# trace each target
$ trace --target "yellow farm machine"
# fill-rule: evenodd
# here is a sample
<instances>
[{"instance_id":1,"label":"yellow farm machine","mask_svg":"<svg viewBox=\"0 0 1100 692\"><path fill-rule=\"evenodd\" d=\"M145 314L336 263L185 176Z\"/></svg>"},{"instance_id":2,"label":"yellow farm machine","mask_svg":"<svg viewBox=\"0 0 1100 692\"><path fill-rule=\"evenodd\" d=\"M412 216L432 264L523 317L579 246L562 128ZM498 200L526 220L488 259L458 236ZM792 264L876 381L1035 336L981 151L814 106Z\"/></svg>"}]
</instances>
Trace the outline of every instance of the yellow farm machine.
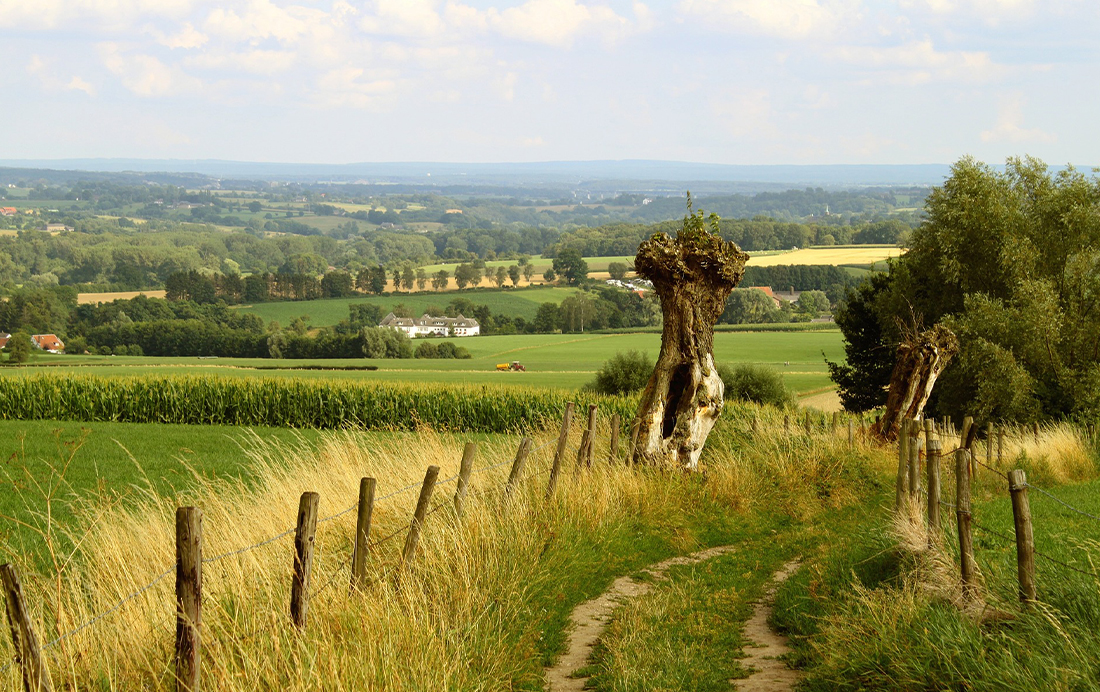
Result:
<instances>
[{"instance_id":1,"label":"yellow farm machine","mask_svg":"<svg viewBox=\"0 0 1100 692\"><path fill-rule=\"evenodd\" d=\"M526 368L518 361L513 361L510 363L502 363L496 365L496 371L515 371L517 372L526 371Z\"/></svg>"}]
</instances>

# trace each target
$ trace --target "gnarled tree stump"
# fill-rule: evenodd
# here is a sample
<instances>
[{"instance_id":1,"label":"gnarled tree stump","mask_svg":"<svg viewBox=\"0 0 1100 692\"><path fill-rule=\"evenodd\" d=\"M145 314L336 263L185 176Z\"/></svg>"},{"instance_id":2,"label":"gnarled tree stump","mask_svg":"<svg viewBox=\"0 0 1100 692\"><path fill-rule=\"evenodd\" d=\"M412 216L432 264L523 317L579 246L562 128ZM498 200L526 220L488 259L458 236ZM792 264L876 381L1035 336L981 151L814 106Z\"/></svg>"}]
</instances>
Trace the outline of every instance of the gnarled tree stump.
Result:
<instances>
[{"instance_id":1,"label":"gnarled tree stump","mask_svg":"<svg viewBox=\"0 0 1100 692\"><path fill-rule=\"evenodd\" d=\"M691 213L689 200L689 213L675 239L663 232L640 244L635 261L636 272L653 283L660 300L664 320L660 355L642 396L634 427L633 462L695 470L706 439L723 407L723 384L715 369L713 354L713 326L723 311L728 297L742 277L748 256L733 243L724 241L717 234L717 216L709 217L714 233L708 229L702 212Z\"/></svg>"},{"instance_id":2,"label":"gnarled tree stump","mask_svg":"<svg viewBox=\"0 0 1100 692\"><path fill-rule=\"evenodd\" d=\"M891 376L885 411L881 418L871 428L872 435L885 442L891 442L897 439L901 421L906 418L919 419L923 418L923 410L932 392L935 382L950 360L959 350L958 339L952 331L940 323L932 328L919 333L914 331L904 337L897 350L897 357Z\"/></svg>"}]
</instances>

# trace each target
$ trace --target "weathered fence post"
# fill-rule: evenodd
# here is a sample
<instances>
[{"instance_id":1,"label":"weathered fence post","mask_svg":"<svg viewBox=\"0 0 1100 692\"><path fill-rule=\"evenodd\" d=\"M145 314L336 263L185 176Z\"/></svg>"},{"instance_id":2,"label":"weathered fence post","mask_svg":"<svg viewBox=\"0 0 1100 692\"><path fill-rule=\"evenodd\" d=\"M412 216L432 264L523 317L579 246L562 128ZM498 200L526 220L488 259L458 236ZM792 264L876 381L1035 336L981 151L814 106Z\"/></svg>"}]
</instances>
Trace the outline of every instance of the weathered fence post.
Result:
<instances>
[{"instance_id":1,"label":"weathered fence post","mask_svg":"<svg viewBox=\"0 0 1100 692\"><path fill-rule=\"evenodd\" d=\"M521 441L516 453L506 485L505 492L505 500L510 499L515 487L522 475L531 446L533 443L530 437L524 437Z\"/></svg>"},{"instance_id":2,"label":"weathered fence post","mask_svg":"<svg viewBox=\"0 0 1100 692\"><path fill-rule=\"evenodd\" d=\"M854 449L854 420L850 416L848 419L848 442L850 451Z\"/></svg>"},{"instance_id":3,"label":"weathered fence post","mask_svg":"<svg viewBox=\"0 0 1100 692\"><path fill-rule=\"evenodd\" d=\"M610 433L609 456L608 460L609 464L613 464L617 462L619 454L618 454L621 420L619 414L614 414L611 419L610 424Z\"/></svg>"},{"instance_id":4,"label":"weathered fence post","mask_svg":"<svg viewBox=\"0 0 1100 692\"><path fill-rule=\"evenodd\" d=\"M557 446L554 457L547 489L546 494L547 500L553 495L567 443L573 412L575 406L573 402L567 402L565 410ZM633 437L636 439L638 428L635 424ZM636 444L636 440L632 440L632 447Z\"/></svg>"},{"instance_id":5,"label":"weathered fence post","mask_svg":"<svg viewBox=\"0 0 1100 692\"><path fill-rule=\"evenodd\" d=\"M933 439L928 442L926 461L927 463L928 483L927 495L928 499L927 512L930 536L930 540L939 533L940 525L941 472L942 442L937 439Z\"/></svg>"},{"instance_id":6,"label":"weathered fence post","mask_svg":"<svg viewBox=\"0 0 1100 692\"><path fill-rule=\"evenodd\" d=\"M809 410L805 411L804 424L804 429L806 434L810 435L812 431L812 427L811 418Z\"/></svg>"},{"instance_id":7,"label":"weathered fence post","mask_svg":"<svg viewBox=\"0 0 1100 692\"><path fill-rule=\"evenodd\" d=\"M7 605L7 614L10 625L16 661L20 664L25 692L51 692L52 686L48 671L42 656L42 651L24 600L20 580L13 564L0 565L0 579Z\"/></svg>"},{"instance_id":8,"label":"weathered fence post","mask_svg":"<svg viewBox=\"0 0 1100 692\"><path fill-rule=\"evenodd\" d=\"M1009 489L1011 496L1016 540L1018 577L1021 600L1026 603L1036 601L1036 588L1034 555L1035 551L1026 477L1025 471L1019 469L1008 472Z\"/></svg>"},{"instance_id":9,"label":"weathered fence post","mask_svg":"<svg viewBox=\"0 0 1100 692\"><path fill-rule=\"evenodd\" d=\"M360 483L357 514L357 521L352 561L351 586L356 589L366 581L367 558L369 551L369 542L376 484L376 479L369 477L363 477Z\"/></svg>"},{"instance_id":10,"label":"weathered fence post","mask_svg":"<svg viewBox=\"0 0 1100 692\"><path fill-rule=\"evenodd\" d=\"M584 466L591 467L593 462L597 416L597 405L589 404L587 427L582 436L582 440L577 453L577 468Z\"/></svg>"},{"instance_id":11,"label":"weathered fence post","mask_svg":"<svg viewBox=\"0 0 1100 692\"><path fill-rule=\"evenodd\" d=\"M900 424L900 429L898 437L898 466L896 484L896 495L895 512L901 512L904 505L907 492L908 460L908 447L909 437L908 433L909 419L903 419Z\"/></svg>"},{"instance_id":12,"label":"weathered fence post","mask_svg":"<svg viewBox=\"0 0 1100 692\"><path fill-rule=\"evenodd\" d=\"M839 425L840 412L835 410L832 414L831 427L831 431L834 436L836 435Z\"/></svg>"},{"instance_id":13,"label":"weathered fence post","mask_svg":"<svg viewBox=\"0 0 1100 692\"><path fill-rule=\"evenodd\" d=\"M929 450L931 442L932 442L935 436L935 424L933 420L927 417L923 422L923 428L925 437L924 444L924 450Z\"/></svg>"},{"instance_id":14,"label":"weathered fence post","mask_svg":"<svg viewBox=\"0 0 1100 692\"><path fill-rule=\"evenodd\" d=\"M634 455L637 445L641 422L640 420L636 419L632 423L631 428L630 445L627 457L628 463L634 459Z\"/></svg>"},{"instance_id":15,"label":"weathered fence post","mask_svg":"<svg viewBox=\"0 0 1100 692\"><path fill-rule=\"evenodd\" d=\"M922 446L920 435L920 420L911 420L909 431L910 438L908 445L908 466L909 496L912 502L919 506L919 493L921 488L920 477L920 453Z\"/></svg>"},{"instance_id":16,"label":"weathered fence post","mask_svg":"<svg viewBox=\"0 0 1100 692\"><path fill-rule=\"evenodd\" d=\"M176 513L176 602L177 606L175 648L176 686L177 692L198 692L200 687L202 602L202 511L195 507L179 507Z\"/></svg>"},{"instance_id":17,"label":"weathered fence post","mask_svg":"<svg viewBox=\"0 0 1100 692\"><path fill-rule=\"evenodd\" d=\"M428 467L425 476L406 540L402 553L401 561L398 572L398 577L406 570L415 554L423 524L425 520L439 472L439 467L433 465Z\"/></svg>"},{"instance_id":18,"label":"weathered fence post","mask_svg":"<svg viewBox=\"0 0 1100 692\"><path fill-rule=\"evenodd\" d=\"M964 598L972 598L975 588L975 563L973 553L973 548L971 524L970 497L969 454L966 449L958 449L955 456L956 466L956 511L960 550L960 568Z\"/></svg>"},{"instance_id":19,"label":"weathered fence post","mask_svg":"<svg viewBox=\"0 0 1100 692\"><path fill-rule=\"evenodd\" d=\"M994 425L992 422L988 422L986 428L986 464L992 468L993 462L994 429Z\"/></svg>"},{"instance_id":20,"label":"weathered fence post","mask_svg":"<svg viewBox=\"0 0 1100 692\"><path fill-rule=\"evenodd\" d=\"M298 511L294 544L295 548L290 608L292 621L295 627L301 629L305 627L308 613L309 594L319 503L319 493L306 491L301 495Z\"/></svg>"},{"instance_id":21,"label":"weathered fence post","mask_svg":"<svg viewBox=\"0 0 1100 692\"><path fill-rule=\"evenodd\" d=\"M454 499L454 507L457 516L462 516L464 509L464 503L467 492L469 480L472 471L474 459L477 449L477 444L473 442L469 442L465 445L461 461Z\"/></svg>"}]
</instances>

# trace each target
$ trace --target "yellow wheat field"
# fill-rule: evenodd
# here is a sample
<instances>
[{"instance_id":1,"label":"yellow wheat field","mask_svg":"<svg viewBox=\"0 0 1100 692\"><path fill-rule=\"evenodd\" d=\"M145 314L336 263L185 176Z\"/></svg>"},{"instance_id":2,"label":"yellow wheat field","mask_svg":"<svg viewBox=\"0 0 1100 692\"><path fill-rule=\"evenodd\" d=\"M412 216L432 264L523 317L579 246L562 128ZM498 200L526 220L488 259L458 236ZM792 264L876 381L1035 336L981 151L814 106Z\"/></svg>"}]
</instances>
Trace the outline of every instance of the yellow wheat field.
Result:
<instances>
[{"instance_id":1,"label":"yellow wheat field","mask_svg":"<svg viewBox=\"0 0 1100 692\"><path fill-rule=\"evenodd\" d=\"M898 257L903 253L903 249L895 246L841 246L800 249L772 255L754 256L750 253L748 265L762 267L784 265L863 265L880 262L884 270L886 258Z\"/></svg>"}]
</instances>

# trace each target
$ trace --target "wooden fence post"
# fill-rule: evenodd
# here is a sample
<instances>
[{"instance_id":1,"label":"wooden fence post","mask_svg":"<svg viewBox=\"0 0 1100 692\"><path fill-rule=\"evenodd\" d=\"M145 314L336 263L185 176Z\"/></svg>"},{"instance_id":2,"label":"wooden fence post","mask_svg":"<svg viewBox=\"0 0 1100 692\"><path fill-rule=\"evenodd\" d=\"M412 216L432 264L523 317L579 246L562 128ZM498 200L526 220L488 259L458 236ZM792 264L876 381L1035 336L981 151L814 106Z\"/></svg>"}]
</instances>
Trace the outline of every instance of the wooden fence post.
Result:
<instances>
[{"instance_id":1,"label":"wooden fence post","mask_svg":"<svg viewBox=\"0 0 1100 692\"><path fill-rule=\"evenodd\" d=\"M630 442L628 453L627 462L632 464L640 432L641 421L638 419L632 420Z\"/></svg>"},{"instance_id":2,"label":"wooden fence post","mask_svg":"<svg viewBox=\"0 0 1100 692\"><path fill-rule=\"evenodd\" d=\"M928 444L926 460L928 477L927 484L927 494L928 500L927 511L930 539L938 534L940 527L941 470L942 442L937 439L932 439Z\"/></svg>"},{"instance_id":3,"label":"wooden fence post","mask_svg":"<svg viewBox=\"0 0 1100 692\"><path fill-rule=\"evenodd\" d=\"M514 491L515 487L522 475L531 446L533 443L530 437L524 437L521 441L516 453L506 485L505 492L505 499L508 500Z\"/></svg>"},{"instance_id":4,"label":"wooden fence post","mask_svg":"<svg viewBox=\"0 0 1100 692\"><path fill-rule=\"evenodd\" d=\"M1026 603L1036 601L1036 588L1034 555L1035 551L1026 477L1024 470L1013 470L1008 473L1009 490L1011 495L1016 541L1019 589L1021 601Z\"/></svg>"},{"instance_id":5,"label":"wooden fence post","mask_svg":"<svg viewBox=\"0 0 1100 692\"><path fill-rule=\"evenodd\" d=\"M993 455L994 433L994 425L992 422L988 422L986 428L986 464L991 467L993 466Z\"/></svg>"},{"instance_id":6,"label":"wooden fence post","mask_svg":"<svg viewBox=\"0 0 1100 692\"><path fill-rule=\"evenodd\" d=\"M557 446L552 466L546 494L547 500L553 495L560 470L562 460L567 444L573 411L575 406L573 402L568 402L565 409ZM635 442L632 442L632 448L631 452L633 457L634 446ZM636 438L638 428L636 424L634 434Z\"/></svg>"},{"instance_id":7,"label":"wooden fence post","mask_svg":"<svg viewBox=\"0 0 1100 692\"><path fill-rule=\"evenodd\" d=\"M919 494L921 486L920 461L920 453L922 446L920 435L920 420L912 420L910 428L910 436L908 446L908 466L909 496L912 502L919 506Z\"/></svg>"},{"instance_id":8,"label":"wooden fence post","mask_svg":"<svg viewBox=\"0 0 1100 692\"><path fill-rule=\"evenodd\" d=\"M295 548L290 608L292 621L295 627L301 629L305 627L308 613L309 593L319 502L319 493L306 491L302 494L298 510L294 544Z\"/></svg>"},{"instance_id":9,"label":"wooden fence post","mask_svg":"<svg viewBox=\"0 0 1100 692\"><path fill-rule=\"evenodd\" d=\"M998 429L997 442L997 460L999 467L1003 462L1004 442L1005 432L1003 425Z\"/></svg>"},{"instance_id":10,"label":"wooden fence post","mask_svg":"<svg viewBox=\"0 0 1100 692\"><path fill-rule=\"evenodd\" d=\"M900 428L897 440L898 442L898 466L896 482L896 493L895 512L901 512L904 505L907 492L908 458L908 435L909 419L903 418L900 424Z\"/></svg>"},{"instance_id":11,"label":"wooden fence post","mask_svg":"<svg viewBox=\"0 0 1100 692\"><path fill-rule=\"evenodd\" d=\"M617 462L618 458L619 438L620 434L621 420L619 414L614 414L611 419L610 426L609 465Z\"/></svg>"},{"instance_id":12,"label":"wooden fence post","mask_svg":"<svg viewBox=\"0 0 1100 692\"><path fill-rule=\"evenodd\" d=\"M398 576L406 570L414 556L423 524L425 520L439 472L439 466L428 466L417 503L403 550Z\"/></svg>"},{"instance_id":13,"label":"wooden fence post","mask_svg":"<svg viewBox=\"0 0 1100 692\"><path fill-rule=\"evenodd\" d=\"M587 427L582 436L582 440L577 455L577 467L586 466L590 468L592 465L594 452L597 416L597 405L589 404Z\"/></svg>"},{"instance_id":14,"label":"wooden fence post","mask_svg":"<svg viewBox=\"0 0 1100 692\"><path fill-rule=\"evenodd\" d=\"M468 488L469 478L472 472L473 464L477 449L477 444L473 442L469 442L465 445L461 461L454 499L454 507L457 516L462 516L464 511L464 503Z\"/></svg>"},{"instance_id":15,"label":"wooden fence post","mask_svg":"<svg viewBox=\"0 0 1100 692\"><path fill-rule=\"evenodd\" d=\"M51 692L52 686L48 671L42 656L42 651L24 600L20 582L14 565L10 564L0 565L0 580L6 600L6 606L16 660L21 667L24 692Z\"/></svg>"},{"instance_id":16,"label":"wooden fence post","mask_svg":"<svg viewBox=\"0 0 1100 692\"><path fill-rule=\"evenodd\" d=\"M964 598L972 598L975 588L975 564L974 560L971 523L970 498L969 453L964 449L958 449L955 456L956 466L956 511L960 550L960 568Z\"/></svg>"},{"instance_id":17,"label":"wooden fence post","mask_svg":"<svg viewBox=\"0 0 1100 692\"><path fill-rule=\"evenodd\" d=\"M804 423L804 429L806 434L810 435L812 431L812 428L810 412L808 410L805 412Z\"/></svg>"},{"instance_id":18,"label":"wooden fence post","mask_svg":"<svg viewBox=\"0 0 1100 692\"><path fill-rule=\"evenodd\" d=\"M850 451L854 449L854 419L849 416L848 421L848 442Z\"/></svg>"},{"instance_id":19,"label":"wooden fence post","mask_svg":"<svg viewBox=\"0 0 1100 692\"><path fill-rule=\"evenodd\" d=\"M365 583L370 533L376 486L376 479L369 477L363 477L360 482L355 539L352 562L351 586L356 588Z\"/></svg>"},{"instance_id":20,"label":"wooden fence post","mask_svg":"<svg viewBox=\"0 0 1100 692\"><path fill-rule=\"evenodd\" d=\"M180 692L198 692L200 687L202 602L202 511L195 507L179 507L176 512L176 630L175 644L176 690Z\"/></svg>"},{"instance_id":21,"label":"wooden fence post","mask_svg":"<svg viewBox=\"0 0 1100 692\"><path fill-rule=\"evenodd\" d=\"M926 451L930 449L930 445L935 436L935 425L933 419L927 418L923 420L924 440L924 448Z\"/></svg>"},{"instance_id":22,"label":"wooden fence post","mask_svg":"<svg viewBox=\"0 0 1100 692\"><path fill-rule=\"evenodd\" d=\"M831 429L832 434L835 436L837 432L839 425L840 412L835 410L832 414Z\"/></svg>"}]
</instances>

